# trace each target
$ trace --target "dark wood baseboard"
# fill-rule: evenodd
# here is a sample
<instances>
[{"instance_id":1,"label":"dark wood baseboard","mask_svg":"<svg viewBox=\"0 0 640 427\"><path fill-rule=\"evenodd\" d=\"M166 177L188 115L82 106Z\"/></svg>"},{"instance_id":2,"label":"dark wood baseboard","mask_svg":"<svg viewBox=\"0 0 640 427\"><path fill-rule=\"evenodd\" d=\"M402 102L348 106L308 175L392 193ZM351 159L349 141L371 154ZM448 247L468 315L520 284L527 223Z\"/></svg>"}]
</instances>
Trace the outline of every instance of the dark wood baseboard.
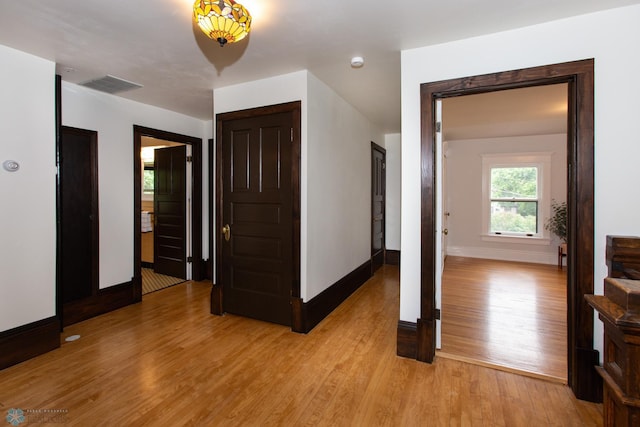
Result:
<instances>
[{"instance_id":1,"label":"dark wood baseboard","mask_svg":"<svg viewBox=\"0 0 640 427\"><path fill-rule=\"evenodd\" d=\"M391 250L387 249L386 251L385 260L385 264L392 265L400 265L400 251L398 250Z\"/></svg>"},{"instance_id":2,"label":"dark wood baseboard","mask_svg":"<svg viewBox=\"0 0 640 427\"><path fill-rule=\"evenodd\" d=\"M303 302L300 298L292 298L292 330L295 332L308 333L364 283L371 277L372 260L369 260L342 278L318 295L307 302Z\"/></svg>"},{"instance_id":3,"label":"dark wood baseboard","mask_svg":"<svg viewBox=\"0 0 640 427\"><path fill-rule=\"evenodd\" d=\"M592 349L576 348L576 367L575 377L573 383L576 387L573 389L575 396L579 399L599 403L603 401L603 384L602 377L597 373L596 366L599 366L599 351Z\"/></svg>"},{"instance_id":4,"label":"dark wood baseboard","mask_svg":"<svg viewBox=\"0 0 640 427\"><path fill-rule=\"evenodd\" d=\"M130 282L128 282L98 290L97 294L80 300L74 301L64 304L63 311L63 326L67 326L126 306L138 302L136 295L134 283L136 280L135 278Z\"/></svg>"},{"instance_id":5,"label":"dark wood baseboard","mask_svg":"<svg viewBox=\"0 0 640 427\"><path fill-rule=\"evenodd\" d=\"M154 264L153 262L149 262L141 261L141 268L153 269L154 268Z\"/></svg>"},{"instance_id":6,"label":"dark wood baseboard","mask_svg":"<svg viewBox=\"0 0 640 427\"><path fill-rule=\"evenodd\" d=\"M416 359L417 351L417 324L413 322L409 322L400 320L397 327L397 355L401 357Z\"/></svg>"},{"instance_id":7,"label":"dark wood baseboard","mask_svg":"<svg viewBox=\"0 0 640 427\"><path fill-rule=\"evenodd\" d=\"M211 280L213 283L213 262L212 258L208 258L204 263L205 263L204 270L206 273L206 279Z\"/></svg>"},{"instance_id":8,"label":"dark wood baseboard","mask_svg":"<svg viewBox=\"0 0 640 427\"><path fill-rule=\"evenodd\" d=\"M222 287L218 284L213 284L211 289L210 306L210 310L211 314L223 316L224 312L222 305L223 299L223 291Z\"/></svg>"},{"instance_id":9,"label":"dark wood baseboard","mask_svg":"<svg viewBox=\"0 0 640 427\"><path fill-rule=\"evenodd\" d=\"M27 360L60 347L60 325L58 317L55 316L5 331L0 333L0 370Z\"/></svg>"}]
</instances>

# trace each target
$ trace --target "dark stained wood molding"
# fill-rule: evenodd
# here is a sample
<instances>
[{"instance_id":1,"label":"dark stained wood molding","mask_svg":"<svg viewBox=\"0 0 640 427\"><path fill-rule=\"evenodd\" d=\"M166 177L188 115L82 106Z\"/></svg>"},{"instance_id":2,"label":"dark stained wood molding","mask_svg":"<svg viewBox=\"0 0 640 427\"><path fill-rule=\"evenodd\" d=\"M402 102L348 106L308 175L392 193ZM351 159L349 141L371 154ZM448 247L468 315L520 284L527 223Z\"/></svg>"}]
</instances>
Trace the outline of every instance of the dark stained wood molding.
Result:
<instances>
[{"instance_id":1,"label":"dark stained wood molding","mask_svg":"<svg viewBox=\"0 0 640 427\"><path fill-rule=\"evenodd\" d=\"M385 264L392 265L400 265L400 258L401 258L399 250L394 250L386 249L385 258Z\"/></svg>"},{"instance_id":2,"label":"dark stained wood molding","mask_svg":"<svg viewBox=\"0 0 640 427\"><path fill-rule=\"evenodd\" d=\"M417 355L417 323L410 322L399 320L397 328L397 355L401 357L416 359Z\"/></svg>"},{"instance_id":3,"label":"dark stained wood molding","mask_svg":"<svg viewBox=\"0 0 640 427\"><path fill-rule=\"evenodd\" d=\"M55 141L56 165L56 236L61 236L62 234L61 189L59 157L60 157L60 144L62 129L62 99L61 76L56 74L55 79ZM61 264L58 260L62 260L62 248L61 239L56 237L56 315L59 319L60 332L62 330L63 296L62 281L62 269Z\"/></svg>"},{"instance_id":4,"label":"dark stained wood molding","mask_svg":"<svg viewBox=\"0 0 640 427\"><path fill-rule=\"evenodd\" d=\"M436 339L436 319L418 319L417 322L416 347L416 360L429 363L433 362L435 355L435 345L433 345Z\"/></svg>"},{"instance_id":5,"label":"dark stained wood molding","mask_svg":"<svg viewBox=\"0 0 640 427\"><path fill-rule=\"evenodd\" d=\"M134 277L141 277L141 197L142 193L141 182L141 154L142 136L147 136L163 140L192 145L192 178L193 188L191 220L191 237L192 279L196 281L203 280L205 276L205 262L202 256L202 151L203 144L202 139L198 138L136 125L133 125L134 199L134 226L133 230L134 244L133 258L134 268ZM135 295L141 299L142 292L141 287L141 279L132 281L135 288Z\"/></svg>"},{"instance_id":6,"label":"dark stained wood molding","mask_svg":"<svg viewBox=\"0 0 640 427\"><path fill-rule=\"evenodd\" d=\"M593 293L594 248L594 59L571 62L421 84L421 202L421 292L420 317L429 330L428 322L436 320L435 299L435 159L434 153L435 121L434 103L437 99L509 89L564 83L568 83L568 149L567 153L568 171L568 308L568 383L575 395L581 399L597 401L599 390L594 390L600 378L593 365L593 339L593 313L583 296ZM427 331L417 337L427 338ZM425 353L432 353L435 349L431 349Z\"/></svg>"},{"instance_id":7,"label":"dark stained wood molding","mask_svg":"<svg viewBox=\"0 0 640 427\"><path fill-rule=\"evenodd\" d=\"M215 187L214 176L216 170L214 160L215 147L213 138L208 139L208 186L209 190L208 205L209 233L208 232L209 253L209 257L206 261L206 278L214 282L214 248L215 220L214 222L215 213L214 209L215 205L213 196Z\"/></svg>"},{"instance_id":8,"label":"dark stained wood molding","mask_svg":"<svg viewBox=\"0 0 640 427\"><path fill-rule=\"evenodd\" d=\"M134 283L136 280L135 278L131 281L99 290L96 295L67 303L64 308L63 326L67 326L126 306L137 302Z\"/></svg>"},{"instance_id":9,"label":"dark stained wood molding","mask_svg":"<svg viewBox=\"0 0 640 427\"><path fill-rule=\"evenodd\" d=\"M49 318L11 329L0 333L0 370L27 360L60 347L60 332L61 328L59 318L54 316Z\"/></svg>"},{"instance_id":10,"label":"dark stained wood molding","mask_svg":"<svg viewBox=\"0 0 640 427\"><path fill-rule=\"evenodd\" d=\"M154 266L153 262L149 262L143 261L141 263L141 267L144 268L153 269L154 267Z\"/></svg>"},{"instance_id":11,"label":"dark stained wood molding","mask_svg":"<svg viewBox=\"0 0 640 427\"><path fill-rule=\"evenodd\" d=\"M363 284L371 277L371 261L369 260L339 280L319 294L307 302L303 302L301 298L296 297L292 298L292 328L293 332L308 333Z\"/></svg>"},{"instance_id":12,"label":"dark stained wood molding","mask_svg":"<svg viewBox=\"0 0 640 427\"><path fill-rule=\"evenodd\" d=\"M286 103L237 111L216 114L215 173L215 187L216 191L215 204L215 225L212 220L212 230L209 237L215 242L215 278L211 296L211 313L219 315L224 314L224 284L220 280L220 269L218 264L222 257L222 247L218 243L222 237L222 216L223 202L222 198L224 186L223 178L221 174L223 170L222 142L222 121L247 118L280 113L292 113L293 139L291 157L292 215L293 238L292 247L292 275L291 294L292 298L299 298L301 294L300 242L301 206L301 115L302 104L300 100ZM213 177L210 181L210 189L214 186ZM215 163L210 158L210 164ZM294 315L292 306L292 320ZM210 153L214 150L210 147Z\"/></svg>"},{"instance_id":13,"label":"dark stained wood molding","mask_svg":"<svg viewBox=\"0 0 640 427\"><path fill-rule=\"evenodd\" d=\"M210 308L210 313L216 315L220 315L220 316L224 314L223 305L223 291L222 287L218 284L213 284L211 291Z\"/></svg>"}]
</instances>

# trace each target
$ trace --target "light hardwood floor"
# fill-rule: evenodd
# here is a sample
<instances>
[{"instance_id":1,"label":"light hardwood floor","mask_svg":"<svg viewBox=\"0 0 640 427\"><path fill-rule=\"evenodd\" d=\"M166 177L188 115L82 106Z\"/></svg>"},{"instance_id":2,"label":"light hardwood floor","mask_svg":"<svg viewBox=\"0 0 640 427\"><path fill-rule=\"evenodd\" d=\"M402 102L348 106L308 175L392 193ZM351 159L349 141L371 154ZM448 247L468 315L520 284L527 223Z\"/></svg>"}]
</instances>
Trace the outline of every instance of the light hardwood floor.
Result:
<instances>
[{"instance_id":1,"label":"light hardwood floor","mask_svg":"<svg viewBox=\"0 0 640 427\"><path fill-rule=\"evenodd\" d=\"M64 410L66 425L89 426L168 426L187 425L208 426L327 425L336 426L464 426L601 426L602 406L576 400L567 386L437 357L433 365L395 356L399 300L398 268L387 265L306 336L290 332L289 328L230 315L221 317L209 315L209 283L189 282L143 296L143 302L66 328L63 337L80 333L80 340L63 343L61 348L0 372L0 411L3 417L11 407L26 410Z\"/></svg>"},{"instance_id":2,"label":"light hardwood floor","mask_svg":"<svg viewBox=\"0 0 640 427\"><path fill-rule=\"evenodd\" d=\"M442 356L451 356L530 373L566 383L567 377L567 330L566 269L560 270L557 266L459 257L447 257L443 276L442 297Z\"/></svg>"}]
</instances>

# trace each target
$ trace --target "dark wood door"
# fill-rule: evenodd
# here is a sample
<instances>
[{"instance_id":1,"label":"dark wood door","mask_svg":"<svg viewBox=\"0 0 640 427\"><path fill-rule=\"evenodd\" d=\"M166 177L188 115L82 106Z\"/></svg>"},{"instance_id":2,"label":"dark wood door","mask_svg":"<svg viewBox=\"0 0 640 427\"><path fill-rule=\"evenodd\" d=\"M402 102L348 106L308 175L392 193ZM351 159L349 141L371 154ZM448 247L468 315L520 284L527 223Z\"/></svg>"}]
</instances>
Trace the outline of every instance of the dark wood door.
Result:
<instances>
[{"instance_id":1,"label":"dark wood door","mask_svg":"<svg viewBox=\"0 0 640 427\"><path fill-rule=\"evenodd\" d=\"M97 132L62 126L59 151L60 231L59 241L60 247L60 256L57 263L60 273L62 300L63 304L91 297L98 291L98 244L97 179Z\"/></svg>"},{"instance_id":2,"label":"dark wood door","mask_svg":"<svg viewBox=\"0 0 640 427\"><path fill-rule=\"evenodd\" d=\"M371 182L372 219L371 230L371 247L372 273L384 264L385 238L385 215L386 167L386 150L372 142L371 145L371 169L372 173Z\"/></svg>"},{"instance_id":3,"label":"dark wood door","mask_svg":"<svg viewBox=\"0 0 640 427\"><path fill-rule=\"evenodd\" d=\"M293 238L292 224L293 208L291 160L292 150L292 113L277 113L267 115L223 121L221 134L222 154L222 225L227 228L218 241L221 246L220 277L224 291L224 311L285 325L291 325L291 310Z\"/></svg>"},{"instance_id":4,"label":"dark wood door","mask_svg":"<svg viewBox=\"0 0 640 427\"><path fill-rule=\"evenodd\" d=\"M154 272L161 274L186 279L187 252L186 235L186 146L182 145L154 150L154 157Z\"/></svg>"}]
</instances>

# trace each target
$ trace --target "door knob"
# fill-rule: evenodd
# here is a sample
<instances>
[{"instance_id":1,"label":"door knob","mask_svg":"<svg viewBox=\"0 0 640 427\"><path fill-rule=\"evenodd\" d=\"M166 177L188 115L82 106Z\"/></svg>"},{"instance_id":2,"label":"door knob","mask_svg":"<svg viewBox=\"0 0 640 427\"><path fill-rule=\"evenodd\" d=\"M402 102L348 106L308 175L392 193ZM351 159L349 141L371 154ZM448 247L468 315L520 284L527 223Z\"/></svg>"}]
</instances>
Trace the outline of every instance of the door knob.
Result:
<instances>
[{"instance_id":1,"label":"door knob","mask_svg":"<svg viewBox=\"0 0 640 427\"><path fill-rule=\"evenodd\" d=\"M443 231L443 233L444 235L448 235L448 229L445 228Z\"/></svg>"},{"instance_id":2,"label":"door knob","mask_svg":"<svg viewBox=\"0 0 640 427\"><path fill-rule=\"evenodd\" d=\"M227 241L227 243L230 239L231 231L230 225L228 224L226 224L222 229L222 231L224 235L225 241Z\"/></svg>"}]
</instances>

